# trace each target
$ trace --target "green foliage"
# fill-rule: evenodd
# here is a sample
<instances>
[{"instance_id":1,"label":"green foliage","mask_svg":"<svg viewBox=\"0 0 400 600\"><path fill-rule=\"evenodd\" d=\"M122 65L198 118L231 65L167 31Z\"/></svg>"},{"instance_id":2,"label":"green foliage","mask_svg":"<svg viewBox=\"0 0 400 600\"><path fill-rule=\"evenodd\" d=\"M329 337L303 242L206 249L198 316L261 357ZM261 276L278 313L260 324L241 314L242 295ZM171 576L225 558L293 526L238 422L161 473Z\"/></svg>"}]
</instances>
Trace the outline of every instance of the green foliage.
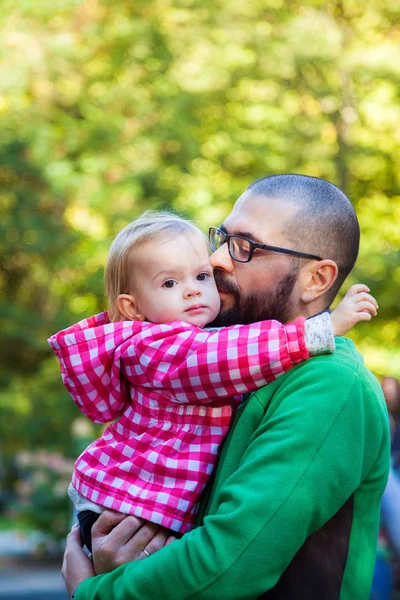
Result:
<instances>
[{"instance_id":1,"label":"green foliage","mask_svg":"<svg viewBox=\"0 0 400 600\"><path fill-rule=\"evenodd\" d=\"M19 472L18 497L16 508L19 514L19 523L33 530L40 531L46 534L50 541L63 541L70 527L70 520L69 501L66 492L73 463L56 454L41 452L31 453L25 452L19 454L16 466Z\"/></svg>"},{"instance_id":2,"label":"green foliage","mask_svg":"<svg viewBox=\"0 0 400 600\"><path fill-rule=\"evenodd\" d=\"M399 136L400 4L394 0L289 1L183 0L68 0L3 0L0 18L0 248L0 325L2 333L0 380L0 435L8 457L23 447L47 446L72 456L70 423L79 414L62 387L55 358L51 358L45 338L76 320L103 309L103 269L107 248L115 232L145 209L170 207L191 217L204 227L221 222L237 197L252 180L270 173L296 172L323 177L339 185L352 198L360 218L363 234L359 264L349 283L361 280L369 285L380 303L380 315L372 324L360 325L353 335L366 356L368 364L378 375L389 373L400 377L400 319L397 308L397 288L400 281L399 250L400 235Z\"/></svg>"}]
</instances>

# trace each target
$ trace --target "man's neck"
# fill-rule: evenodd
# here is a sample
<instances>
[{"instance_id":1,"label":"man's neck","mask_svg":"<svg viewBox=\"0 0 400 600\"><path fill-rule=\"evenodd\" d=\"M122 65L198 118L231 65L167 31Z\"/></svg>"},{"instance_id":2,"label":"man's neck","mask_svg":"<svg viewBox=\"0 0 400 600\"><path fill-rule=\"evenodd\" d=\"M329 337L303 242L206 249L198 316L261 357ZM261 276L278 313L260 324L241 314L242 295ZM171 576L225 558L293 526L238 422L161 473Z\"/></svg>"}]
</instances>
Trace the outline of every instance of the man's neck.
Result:
<instances>
[{"instance_id":1,"label":"man's neck","mask_svg":"<svg viewBox=\"0 0 400 600\"><path fill-rule=\"evenodd\" d=\"M327 305L326 301L319 300L315 302L311 302L307 304L303 303L295 310L288 321L289 322L294 321L300 317L309 318L331 309Z\"/></svg>"}]
</instances>

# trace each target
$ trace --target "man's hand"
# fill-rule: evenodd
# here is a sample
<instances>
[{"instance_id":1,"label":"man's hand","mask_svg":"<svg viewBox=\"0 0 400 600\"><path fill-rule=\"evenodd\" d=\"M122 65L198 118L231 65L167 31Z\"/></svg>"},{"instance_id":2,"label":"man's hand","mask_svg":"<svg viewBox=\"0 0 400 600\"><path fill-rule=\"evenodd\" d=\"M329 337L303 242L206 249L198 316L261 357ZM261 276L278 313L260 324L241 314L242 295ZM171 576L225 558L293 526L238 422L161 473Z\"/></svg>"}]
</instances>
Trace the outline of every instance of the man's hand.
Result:
<instances>
[{"instance_id":1,"label":"man's hand","mask_svg":"<svg viewBox=\"0 0 400 600\"><path fill-rule=\"evenodd\" d=\"M166 545L172 542L175 538L170 535L170 530L136 517L114 512L106 509L92 527L92 543L93 561L96 574L109 572L121 565L136 560L141 560L153 554Z\"/></svg>"},{"instance_id":2,"label":"man's hand","mask_svg":"<svg viewBox=\"0 0 400 600\"><path fill-rule=\"evenodd\" d=\"M332 329L335 337L346 333L359 322L369 320L377 314L378 305L375 299L369 292L369 288L363 284L352 285L343 299L331 314Z\"/></svg>"},{"instance_id":3,"label":"man's hand","mask_svg":"<svg viewBox=\"0 0 400 600\"><path fill-rule=\"evenodd\" d=\"M90 560L83 551L79 527L78 525L74 525L67 537L66 547L63 560L62 573L68 593L71 596L79 585L86 579L95 575L94 569Z\"/></svg>"}]
</instances>

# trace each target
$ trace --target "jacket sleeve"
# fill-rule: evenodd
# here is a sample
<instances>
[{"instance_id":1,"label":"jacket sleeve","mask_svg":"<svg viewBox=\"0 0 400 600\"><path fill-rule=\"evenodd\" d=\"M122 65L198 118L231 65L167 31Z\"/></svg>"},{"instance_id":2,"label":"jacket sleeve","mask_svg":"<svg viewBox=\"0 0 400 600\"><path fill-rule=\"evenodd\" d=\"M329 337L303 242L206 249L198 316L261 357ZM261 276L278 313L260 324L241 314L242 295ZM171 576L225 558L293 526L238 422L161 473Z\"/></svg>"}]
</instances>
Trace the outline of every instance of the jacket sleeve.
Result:
<instances>
[{"instance_id":1,"label":"jacket sleeve","mask_svg":"<svg viewBox=\"0 0 400 600\"><path fill-rule=\"evenodd\" d=\"M286 381L280 386L273 401L276 408L254 433L238 467L216 492L214 513L205 518L203 525L145 560L124 565L110 573L86 580L78 588L75 600L146 600L153 597L168 600L213 600L224 597L233 600L253 599L273 587L307 537L330 519L351 495L375 463L387 444L387 435L383 409L369 416L376 425L373 442L374 451L365 456L365 399L356 373L343 365L335 369L331 368L324 378L314 365L320 358L297 370L295 389ZM377 486L381 484L385 475L383 466ZM256 403L258 391L250 400Z\"/></svg>"},{"instance_id":2,"label":"jacket sleeve","mask_svg":"<svg viewBox=\"0 0 400 600\"><path fill-rule=\"evenodd\" d=\"M66 388L81 411L91 420L98 423L106 423L118 417L122 412L129 399L129 391L127 383L121 373L119 355L121 344L127 339L131 339L142 327L141 323L129 323L127 328L124 323L109 323L107 313L101 313L79 322L53 335L48 341L60 364L62 380Z\"/></svg>"},{"instance_id":3,"label":"jacket sleeve","mask_svg":"<svg viewBox=\"0 0 400 600\"><path fill-rule=\"evenodd\" d=\"M293 323L284 325L276 321L266 321L244 326L235 326L213 330L201 329L182 322L159 324L136 322L109 323L104 313L82 321L50 338L49 343L59 360L63 382L81 411L94 422L107 422L119 417L129 399L129 386L141 387L157 391L166 402L175 402L199 404L230 397L260 388L300 362L309 358L305 337L304 318L299 318Z\"/></svg>"},{"instance_id":4,"label":"jacket sleeve","mask_svg":"<svg viewBox=\"0 0 400 600\"><path fill-rule=\"evenodd\" d=\"M136 337L133 347L128 341L121 349L121 361L125 377L132 385L159 390L174 402L199 404L230 397L259 389L310 356L305 341L305 318L299 318L293 323L284 325L277 321L264 321L249 325L241 325L212 330L205 330L180 322L169 324L151 326L151 336L148 331L144 331Z\"/></svg>"}]
</instances>

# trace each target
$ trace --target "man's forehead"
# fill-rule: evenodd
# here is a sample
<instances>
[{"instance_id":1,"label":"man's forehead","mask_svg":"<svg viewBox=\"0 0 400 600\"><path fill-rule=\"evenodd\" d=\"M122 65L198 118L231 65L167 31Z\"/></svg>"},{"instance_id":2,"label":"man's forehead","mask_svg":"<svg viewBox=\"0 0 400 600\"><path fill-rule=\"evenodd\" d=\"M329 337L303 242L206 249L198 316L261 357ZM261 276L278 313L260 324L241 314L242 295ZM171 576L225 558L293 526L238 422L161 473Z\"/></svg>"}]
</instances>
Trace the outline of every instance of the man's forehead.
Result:
<instances>
[{"instance_id":1,"label":"man's forehead","mask_svg":"<svg viewBox=\"0 0 400 600\"><path fill-rule=\"evenodd\" d=\"M235 204L232 211L223 222L223 226L229 234L239 234L244 235L249 234L254 239L259 241L273 238L277 240L284 237L285 224L297 211L297 206L277 198L271 198L263 195L255 194L250 190L246 190L239 198Z\"/></svg>"}]
</instances>

